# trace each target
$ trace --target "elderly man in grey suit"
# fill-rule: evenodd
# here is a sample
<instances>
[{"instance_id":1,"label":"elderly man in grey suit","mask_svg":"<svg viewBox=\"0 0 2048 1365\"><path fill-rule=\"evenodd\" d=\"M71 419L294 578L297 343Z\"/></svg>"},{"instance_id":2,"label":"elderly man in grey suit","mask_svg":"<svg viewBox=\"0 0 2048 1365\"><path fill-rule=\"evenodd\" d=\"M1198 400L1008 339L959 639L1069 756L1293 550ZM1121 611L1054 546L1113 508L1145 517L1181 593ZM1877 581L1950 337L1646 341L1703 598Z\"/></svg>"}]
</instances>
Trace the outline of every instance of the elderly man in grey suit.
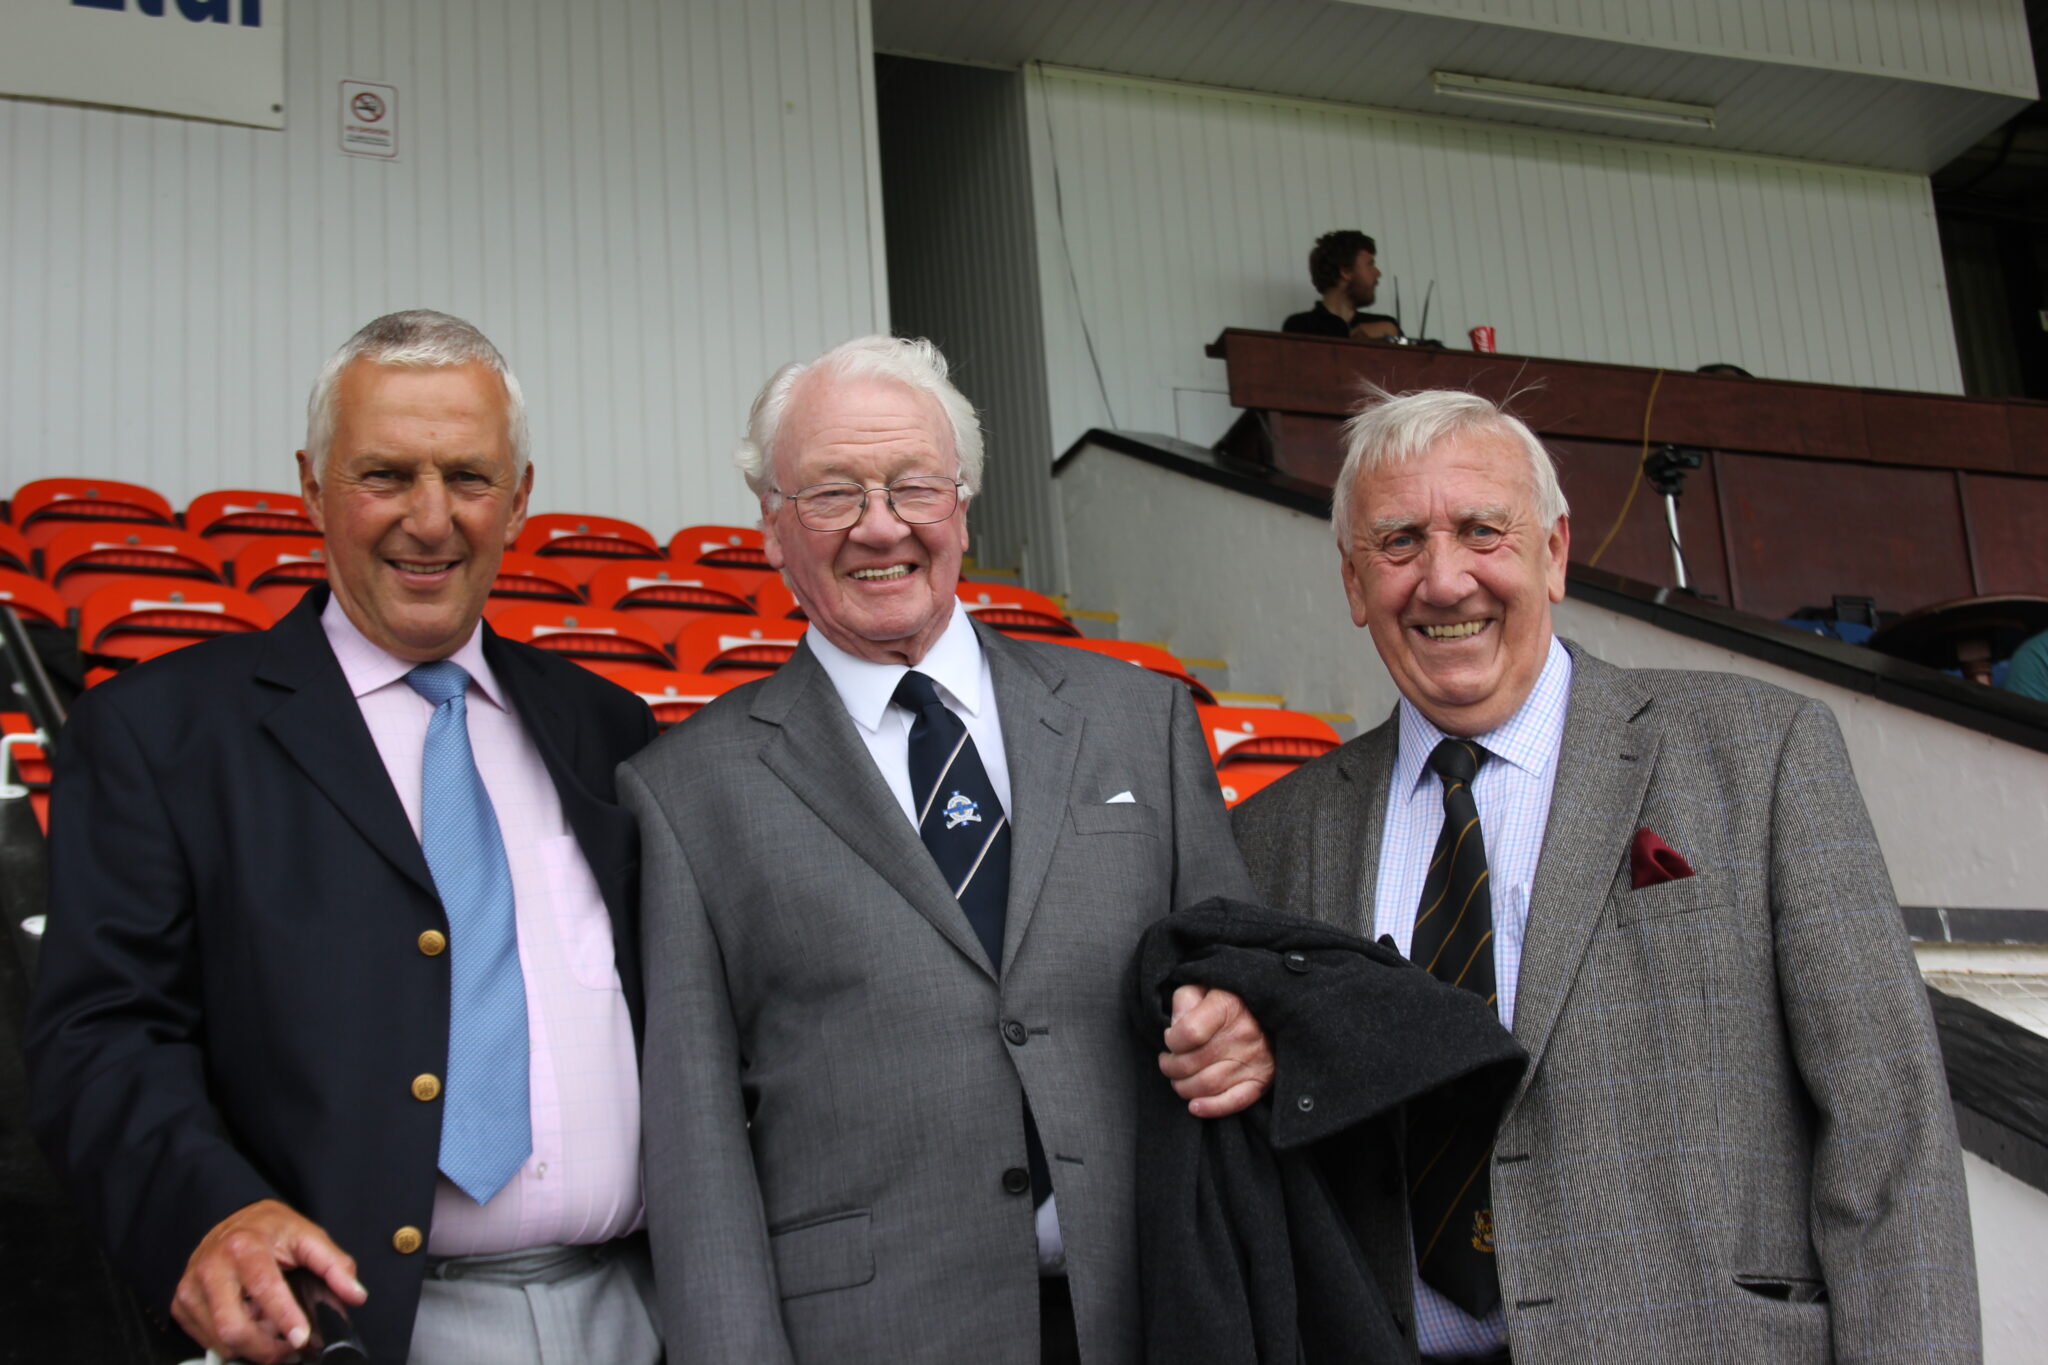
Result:
<instances>
[{"instance_id":1,"label":"elderly man in grey suit","mask_svg":"<svg viewBox=\"0 0 2048 1365\"><path fill-rule=\"evenodd\" d=\"M1395 716L1239 807L1234 823L1255 879L1273 902L1394 943L1437 974L1490 997L1532 1061L1497 1130L1408 1150L1416 1325L1423 1358L1569 1362L1961 1361L1977 1358L1979 1327L1969 1223L1953 1120L1926 1000L1843 742L1824 705L1738 675L1617 669L1552 635L1551 605L1563 599L1570 524L1548 455L1525 425L1471 394L1431 391L1378 402L1352 420L1333 513L1348 600L1402 694Z\"/></svg>"},{"instance_id":2,"label":"elderly man in grey suit","mask_svg":"<svg viewBox=\"0 0 2048 1365\"><path fill-rule=\"evenodd\" d=\"M1135 1124L1141 1085L1167 1085L1126 1027L1120 984L1141 930L1160 915L1208 896L1249 891L1186 690L1144 671L1061 645L1014 642L971 622L955 595L982 458L978 422L930 344L870 336L778 372L758 397L739 460L761 504L767 551L811 621L797 656L771 677L728 694L621 769L622 792L643 825L649 1030L644 1077L648 1211L672 1361L1134 1361L1140 1350L1134 1214ZM1234 996L1183 986L1159 1064L1199 1117L1233 1112L1256 1099L1272 1071L1262 1034Z\"/></svg>"}]
</instances>

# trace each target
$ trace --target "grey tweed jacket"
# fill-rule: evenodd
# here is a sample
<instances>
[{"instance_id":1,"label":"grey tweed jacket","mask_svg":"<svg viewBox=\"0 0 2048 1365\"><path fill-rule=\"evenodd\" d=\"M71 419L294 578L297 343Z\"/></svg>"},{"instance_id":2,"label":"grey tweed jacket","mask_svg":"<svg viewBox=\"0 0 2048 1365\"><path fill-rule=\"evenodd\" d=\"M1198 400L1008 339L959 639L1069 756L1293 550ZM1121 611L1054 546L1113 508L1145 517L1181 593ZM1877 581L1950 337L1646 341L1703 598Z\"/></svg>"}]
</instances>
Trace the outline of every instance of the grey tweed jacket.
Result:
<instances>
[{"instance_id":1,"label":"grey tweed jacket","mask_svg":"<svg viewBox=\"0 0 2048 1365\"><path fill-rule=\"evenodd\" d=\"M1117 660L985 632L1012 785L1012 868L1000 977L875 765L824 670L806 648L771 678L727 695L621 768L621 793L644 829L643 911L648 1024L644 1071L645 1186L668 1357L673 1362L927 1362L1036 1365L1039 1294L1032 1200L1005 1185L1027 1165L1022 1106L1027 1095L1049 1157L1083 1359L1093 1365L1138 1360L1140 1326L1134 1218L1137 1102L1141 1087L1167 1084L1125 1021L1122 976L1145 926L1177 907L1250 890L1185 689Z\"/></svg>"},{"instance_id":2,"label":"grey tweed jacket","mask_svg":"<svg viewBox=\"0 0 2048 1365\"><path fill-rule=\"evenodd\" d=\"M1737 675L1619 670L1572 646L1575 671L1551 811L1531 899L1514 1032L1532 1063L1500 1126L1492 1182L1498 1267L1516 1365L1575 1365L1579 1362L1961 1362L1979 1358L1979 1317L1969 1220L1953 1118L1928 1007L1880 854L1837 727L1825 705ZM1392 719L1238 807L1234 826L1266 903L1371 935L1378 851L1399 730ZM1650 827L1690 862L1696 876L1631 891L1628 849L1638 827Z\"/></svg>"}]
</instances>

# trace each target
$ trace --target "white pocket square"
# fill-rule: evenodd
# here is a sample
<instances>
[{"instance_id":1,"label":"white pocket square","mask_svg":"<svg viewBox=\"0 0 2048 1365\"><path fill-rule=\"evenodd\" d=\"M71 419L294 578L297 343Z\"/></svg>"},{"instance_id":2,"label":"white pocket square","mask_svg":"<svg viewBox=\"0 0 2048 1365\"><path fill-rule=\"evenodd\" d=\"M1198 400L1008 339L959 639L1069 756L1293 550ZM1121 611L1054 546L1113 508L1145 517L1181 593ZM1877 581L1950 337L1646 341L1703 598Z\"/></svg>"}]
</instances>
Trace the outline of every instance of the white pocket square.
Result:
<instances>
[{"instance_id":1,"label":"white pocket square","mask_svg":"<svg viewBox=\"0 0 2048 1365\"><path fill-rule=\"evenodd\" d=\"M1135 798L1131 791L1125 790L1105 800L1104 804L1135 803Z\"/></svg>"}]
</instances>

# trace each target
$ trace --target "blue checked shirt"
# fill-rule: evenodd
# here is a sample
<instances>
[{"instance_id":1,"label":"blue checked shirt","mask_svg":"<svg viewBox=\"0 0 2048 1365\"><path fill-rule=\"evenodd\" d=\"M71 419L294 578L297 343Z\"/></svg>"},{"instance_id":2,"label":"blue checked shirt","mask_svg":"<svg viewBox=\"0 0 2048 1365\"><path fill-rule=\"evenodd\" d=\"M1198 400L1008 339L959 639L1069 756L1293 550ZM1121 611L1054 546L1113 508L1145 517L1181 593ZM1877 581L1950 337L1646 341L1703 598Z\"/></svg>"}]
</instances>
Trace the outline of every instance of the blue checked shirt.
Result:
<instances>
[{"instance_id":1,"label":"blue checked shirt","mask_svg":"<svg viewBox=\"0 0 2048 1365\"><path fill-rule=\"evenodd\" d=\"M1498 1012L1503 1025L1512 1028L1529 901L1553 792L1572 675L1571 656L1553 636L1543 670L1525 703L1499 728L1475 738L1488 754L1472 783L1492 886L1493 945ZM1426 767L1429 754L1445 736L1405 698L1399 703L1399 745L1389 792L1376 885L1373 936L1390 936L1403 955L1408 953L1428 865L1444 819L1441 781ZM1496 1353L1508 1340L1502 1308L1479 1321L1469 1316L1417 1277L1414 1287L1420 1352L1427 1359L1453 1360Z\"/></svg>"}]
</instances>

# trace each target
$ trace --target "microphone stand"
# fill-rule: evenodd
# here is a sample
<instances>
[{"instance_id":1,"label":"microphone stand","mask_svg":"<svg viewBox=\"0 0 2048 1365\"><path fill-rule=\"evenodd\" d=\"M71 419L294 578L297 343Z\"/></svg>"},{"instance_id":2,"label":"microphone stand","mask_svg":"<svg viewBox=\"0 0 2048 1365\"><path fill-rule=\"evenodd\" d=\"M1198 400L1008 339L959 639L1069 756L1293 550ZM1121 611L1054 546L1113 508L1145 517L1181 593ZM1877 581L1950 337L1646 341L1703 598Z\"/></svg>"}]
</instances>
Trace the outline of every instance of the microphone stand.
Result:
<instances>
[{"instance_id":1,"label":"microphone stand","mask_svg":"<svg viewBox=\"0 0 2048 1365\"><path fill-rule=\"evenodd\" d=\"M1702 467L1703 451L1666 443L1645 457L1641 471L1663 499L1677 587L1680 591L1691 592L1678 524L1678 504L1686 473Z\"/></svg>"}]
</instances>

